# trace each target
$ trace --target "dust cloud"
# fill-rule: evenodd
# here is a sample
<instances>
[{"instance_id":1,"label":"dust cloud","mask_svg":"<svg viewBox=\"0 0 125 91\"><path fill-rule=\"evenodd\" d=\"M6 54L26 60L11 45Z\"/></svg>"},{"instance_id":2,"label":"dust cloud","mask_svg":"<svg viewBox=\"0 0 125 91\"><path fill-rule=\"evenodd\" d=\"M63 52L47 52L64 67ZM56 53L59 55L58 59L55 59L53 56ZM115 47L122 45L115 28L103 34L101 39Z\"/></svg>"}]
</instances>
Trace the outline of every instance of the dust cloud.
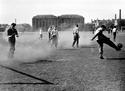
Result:
<instances>
[{"instance_id":1,"label":"dust cloud","mask_svg":"<svg viewBox=\"0 0 125 91\"><path fill-rule=\"evenodd\" d=\"M73 33L71 29L69 29L65 31L61 31L59 32L58 47L57 49L51 46L48 42L48 36L47 32L43 32L43 37L42 41L39 37L39 32L25 32L19 33L19 37L17 38L15 54L14 53L14 58L12 59L8 59L8 56L9 46L7 38L6 33L1 33L0 36L0 51L1 49L0 56L0 63L13 64L13 62L31 62L33 61L45 59L51 55L55 53L55 51L62 48L62 49L67 48L72 48L73 37ZM91 41L90 40L92 37L93 36L92 33L88 32L80 32L80 37L79 44L80 46L87 45L91 45Z\"/></svg>"},{"instance_id":2,"label":"dust cloud","mask_svg":"<svg viewBox=\"0 0 125 91\"><path fill-rule=\"evenodd\" d=\"M72 47L73 39L73 33L72 29L66 29L68 30L59 32L59 47L62 48L71 48ZM79 46L88 46L92 44L91 37L92 39L93 34L90 32L81 31L80 33L79 31L80 36L79 41Z\"/></svg>"}]
</instances>

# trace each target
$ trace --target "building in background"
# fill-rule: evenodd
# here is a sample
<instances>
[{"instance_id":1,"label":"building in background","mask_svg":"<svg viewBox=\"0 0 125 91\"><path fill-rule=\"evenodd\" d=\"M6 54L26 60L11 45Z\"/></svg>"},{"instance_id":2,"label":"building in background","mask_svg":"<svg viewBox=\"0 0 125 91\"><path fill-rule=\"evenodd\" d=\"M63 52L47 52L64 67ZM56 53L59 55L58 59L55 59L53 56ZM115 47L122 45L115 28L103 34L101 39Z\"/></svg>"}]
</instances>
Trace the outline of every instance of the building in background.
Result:
<instances>
[{"instance_id":1,"label":"building in background","mask_svg":"<svg viewBox=\"0 0 125 91\"><path fill-rule=\"evenodd\" d=\"M84 17L79 15L60 15L62 16L58 16L58 25L61 30L64 30L70 28L76 24L80 25L79 26L79 29L82 31L84 27Z\"/></svg>"},{"instance_id":2,"label":"building in background","mask_svg":"<svg viewBox=\"0 0 125 91\"><path fill-rule=\"evenodd\" d=\"M0 32L4 32L8 26L8 24L0 24Z\"/></svg>"},{"instance_id":3,"label":"building in background","mask_svg":"<svg viewBox=\"0 0 125 91\"><path fill-rule=\"evenodd\" d=\"M34 31L37 30L41 28L45 31L47 31L47 30L50 25L54 25L60 30L65 30L63 29L68 28L74 25L75 24L79 24L79 25L81 28L84 27L84 17L83 17L79 15L63 15L59 16L49 15L36 15L38 16L34 16L32 19L32 26Z\"/></svg>"},{"instance_id":4,"label":"building in background","mask_svg":"<svg viewBox=\"0 0 125 91\"><path fill-rule=\"evenodd\" d=\"M125 29L125 19L122 19L121 15L122 17L121 9L119 9L119 19L117 19L118 25L119 32L120 31L124 31Z\"/></svg>"},{"instance_id":5,"label":"building in background","mask_svg":"<svg viewBox=\"0 0 125 91\"><path fill-rule=\"evenodd\" d=\"M55 25L56 27L57 23L57 19L58 19L56 16L52 15L36 15L38 16L34 16L32 19L32 26L34 31L39 29L42 28L43 30L47 30L47 28L51 25Z\"/></svg>"}]
</instances>

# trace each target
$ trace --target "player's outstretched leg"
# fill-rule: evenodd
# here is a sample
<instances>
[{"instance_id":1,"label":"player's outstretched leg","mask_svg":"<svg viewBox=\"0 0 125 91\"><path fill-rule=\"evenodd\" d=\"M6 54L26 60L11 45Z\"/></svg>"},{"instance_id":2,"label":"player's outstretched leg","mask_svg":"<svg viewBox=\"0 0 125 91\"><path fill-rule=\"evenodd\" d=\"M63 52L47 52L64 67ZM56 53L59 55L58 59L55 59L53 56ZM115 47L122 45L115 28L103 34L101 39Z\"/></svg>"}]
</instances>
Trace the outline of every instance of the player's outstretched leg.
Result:
<instances>
[{"instance_id":1,"label":"player's outstretched leg","mask_svg":"<svg viewBox=\"0 0 125 91\"><path fill-rule=\"evenodd\" d=\"M114 43L109 39L105 40L104 43L105 43L116 50L119 51L122 49L120 48Z\"/></svg>"}]
</instances>

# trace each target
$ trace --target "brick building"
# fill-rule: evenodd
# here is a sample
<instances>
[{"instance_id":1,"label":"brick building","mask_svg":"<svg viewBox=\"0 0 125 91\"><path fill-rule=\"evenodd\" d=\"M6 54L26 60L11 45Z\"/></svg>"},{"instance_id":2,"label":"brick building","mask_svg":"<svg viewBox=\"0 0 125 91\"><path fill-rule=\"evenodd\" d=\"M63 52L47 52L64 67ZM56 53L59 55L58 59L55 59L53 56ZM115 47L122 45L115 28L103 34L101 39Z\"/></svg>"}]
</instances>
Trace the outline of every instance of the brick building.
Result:
<instances>
[{"instance_id":1,"label":"brick building","mask_svg":"<svg viewBox=\"0 0 125 91\"><path fill-rule=\"evenodd\" d=\"M58 28L63 24L69 25L78 24L82 27L84 26L84 17L83 17L79 15L63 15L56 17L58 16L50 15L36 15L38 16L34 16L32 19L32 24L33 30L37 30L37 29L41 28L45 31L47 31L47 30L50 25L54 25L58 27Z\"/></svg>"}]
</instances>

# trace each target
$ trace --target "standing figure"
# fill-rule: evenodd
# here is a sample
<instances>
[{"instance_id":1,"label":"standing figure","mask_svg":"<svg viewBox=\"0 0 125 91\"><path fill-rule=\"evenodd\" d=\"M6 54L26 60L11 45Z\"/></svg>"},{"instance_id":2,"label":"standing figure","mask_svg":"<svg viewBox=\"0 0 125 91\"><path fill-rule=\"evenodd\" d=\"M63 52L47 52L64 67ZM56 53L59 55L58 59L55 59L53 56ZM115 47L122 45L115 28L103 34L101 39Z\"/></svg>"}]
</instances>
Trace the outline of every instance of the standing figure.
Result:
<instances>
[{"instance_id":1,"label":"standing figure","mask_svg":"<svg viewBox=\"0 0 125 91\"><path fill-rule=\"evenodd\" d=\"M110 31L110 27L108 27L107 30L108 34L112 33Z\"/></svg>"},{"instance_id":2,"label":"standing figure","mask_svg":"<svg viewBox=\"0 0 125 91\"><path fill-rule=\"evenodd\" d=\"M56 48L58 44L58 30L54 27L56 26L52 26L51 34L51 38L50 39L52 42L52 47L54 45Z\"/></svg>"},{"instance_id":3,"label":"standing figure","mask_svg":"<svg viewBox=\"0 0 125 91\"><path fill-rule=\"evenodd\" d=\"M14 54L15 48L16 39L15 36L18 37L19 37L18 34L17 30L15 28L16 24L14 23L12 23L11 26L7 31L8 40L10 48L9 50L9 54L8 57L11 58L12 58Z\"/></svg>"},{"instance_id":4,"label":"standing figure","mask_svg":"<svg viewBox=\"0 0 125 91\"><path fill-rule=\"evenodd\" d=\"M103 56L103 45L104 43L108 45L118 51L119 51L122 49L120 48L116 45L107 37L103 34L103 32L106 28L105 24L104 26L103 24L102 26L98 28L95 32L95 33L94 37L90 40L94 40L97 36L97 42L99 46L100 59L104 59Z\"/></svg>"},{"instance_id":5,"label":"standing figure","mask_svg":"<svg viewBox=\"0 0 125 91\"><path fill-rule=\"evenodd\" d=\"M52 27L55 25L51 26L48 28L48 37L50 43L51 40L51 35Z\"/></svg>"},{"instance_id":6,"label":"standing figure","mask_svg":"<svg viewBox=\"0 0 125 91\"><path fill-rule=\"evenodd\" d=\"M39 32L40 34L40 38L41 40L43 36L42 31L42 27Z\"/></svg>"},{"instance_id":7,"label":"standing figure","mask_svg":"<svg viewBox=\"0 0 125 91\"><path fill-rule=\"evenodd\" d=\"M78 25L74 25L76 26L73 28L73 36L74 40L72 44L72 46L73 48L76 42L76 44L78 49L79 45L79 38L80 38L79 34L79 30Z\"/></svg>"},{"instance_id":8,"label":"standing figure","mask_svg":"<svg viewBox=\"0 0 125 91\"><path fill-rule=\"evenodd\" d=\"M117 29L115 25L112 31L113 33L113 40L116 41L116 39Z\"/></svg>"}]
</instances>

